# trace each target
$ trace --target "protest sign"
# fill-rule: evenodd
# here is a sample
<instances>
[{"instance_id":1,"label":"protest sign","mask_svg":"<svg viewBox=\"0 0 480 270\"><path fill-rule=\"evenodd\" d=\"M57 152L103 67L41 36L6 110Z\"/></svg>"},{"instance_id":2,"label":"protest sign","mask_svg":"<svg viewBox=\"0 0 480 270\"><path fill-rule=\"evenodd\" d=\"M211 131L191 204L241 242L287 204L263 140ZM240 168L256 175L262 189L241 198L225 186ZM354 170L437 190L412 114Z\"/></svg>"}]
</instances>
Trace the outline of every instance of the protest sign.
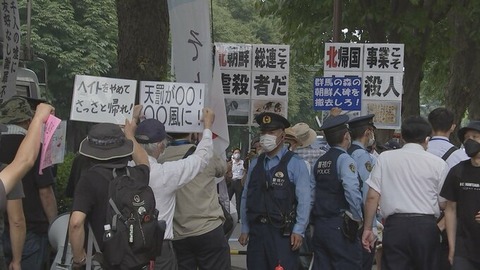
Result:
<instances>
[{"instance_id":1,"label":"protest sign","mask_svg":"<svg viewBox=\"0 0 480 270\"><path fill-rule=\"evenodd\" d=\"M50 115L45 123L44 128L43 138L42 145L42 150L40 154L40 159L39 174L42 175L43 173L43 169L52 165L53 165L52 140L53 137L57 128L61 122L61 120L53 115Z\"/></svg>"},{"instance_id":2,"label":"protest sign","mask_svg":"<svg viewBox=\"0 0 480 270\"><path fill-rule=\"evenodd\" d=\"M124 124L126 119L131 119L135 100L136 88L136 80L130 80L80 75L76 75L75 79L70 119L80 121L102 123Z\"/></svg>"},{"instance_id":3,"label":"protest sign","mask_svg":"<svg viewBox=\"0 0 480 270\"><path fill-rule=\"evenodd\" d=\"M201 112L204 106L205 92L205 84L185 83L159 82L151 81L142 81L140 84L140 103L143 107L142 111L146 118L153 118L158 120L164 124L167 132L201 132L204 126L200 124Z\"/></svg>"}]
</instances>

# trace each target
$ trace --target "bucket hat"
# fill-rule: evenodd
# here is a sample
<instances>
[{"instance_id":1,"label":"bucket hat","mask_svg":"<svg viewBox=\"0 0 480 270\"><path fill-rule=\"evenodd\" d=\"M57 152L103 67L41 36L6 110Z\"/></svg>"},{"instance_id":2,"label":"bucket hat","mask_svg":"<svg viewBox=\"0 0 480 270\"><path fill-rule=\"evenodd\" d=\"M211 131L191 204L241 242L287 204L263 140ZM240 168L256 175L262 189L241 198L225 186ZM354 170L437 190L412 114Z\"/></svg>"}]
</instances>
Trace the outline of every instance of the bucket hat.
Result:
<instances>
[{"instance_id":1,"label":"bucket hat","mask_svg":"<svg viewBox=\"0 0 480 270\"><path fill-rule=\"evenodd\" d=\"M101 123L93 126L85 139L81 142L80 146L79 153L85 156L98 160L107 160L129 156L133 154L133 142L126 138L119 126L111 123Z\"/></svg>"}]
</instances>

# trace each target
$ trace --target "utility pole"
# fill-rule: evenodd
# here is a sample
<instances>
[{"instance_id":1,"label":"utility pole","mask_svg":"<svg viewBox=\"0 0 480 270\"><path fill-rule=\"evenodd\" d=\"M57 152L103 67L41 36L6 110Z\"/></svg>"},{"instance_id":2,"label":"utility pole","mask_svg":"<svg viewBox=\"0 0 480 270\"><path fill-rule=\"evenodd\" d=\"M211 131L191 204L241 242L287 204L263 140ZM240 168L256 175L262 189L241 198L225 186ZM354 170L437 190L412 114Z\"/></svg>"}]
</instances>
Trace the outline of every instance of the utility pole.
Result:
<instances>
[{"instance_id":1,"label":"utility pole","mask_svg":"<svg viewBox=\"0 0 480 270\"><path fill-rule=\"evenodd\" d=\"M342 5L342 0L334 0L333 19L333 42L340 42L341 33L341 29Z\"/></svg>"}]
</instances>

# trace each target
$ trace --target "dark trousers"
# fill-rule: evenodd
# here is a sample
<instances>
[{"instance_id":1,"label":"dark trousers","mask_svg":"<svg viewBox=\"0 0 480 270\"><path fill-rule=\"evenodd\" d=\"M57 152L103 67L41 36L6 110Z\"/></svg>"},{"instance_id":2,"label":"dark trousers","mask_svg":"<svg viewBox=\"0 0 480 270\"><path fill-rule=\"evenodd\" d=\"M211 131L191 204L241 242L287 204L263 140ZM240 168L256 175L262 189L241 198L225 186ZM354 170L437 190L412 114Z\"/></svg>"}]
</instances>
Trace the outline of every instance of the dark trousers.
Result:
<instances>
[{"instance_id":1,"label":"dark trousers","mask_svg":"<svg viewBox=\"0 0 480 270\"><path fill-rule=\"evenodd\" d=\"M382 265L382 270L407 270L411 269L420 270L426 270L439 269L437 255L440 242L439 230L438 230L434 216L416 216L392 215L387 218L384 229L383 240Z\"/></svg>"},{"instance_id":2,"label":"dark trousers","mask_svg":"<svg viewBox=\"0 0 480 270\"><path fill-rule=\"evenodd\" d=\"M173 248L173 245L171 240L164 239L162 246L162 250L161 255L156 258L155 263L155 270L176 270L178 269L176 256L175 257L175 252Z\"/></svg>"},{"instance_id":3,"label":"dark trousers","mask_svg":"<svg viewBox=\"0 0 480 270\"><path fill-rule=\"evenodd\" d=\"M305 253L311 254L313 250L312 244L313 230L313 226L311 225L307 225L304 238L302 244L300 248L300 253L306 254ZM305 270L309 269L310 264L312 259L312 256L300 256L300 261L301 269Z\"/></svg>"},{"instance_id":4,"label":"dark trousers","mask_svg":"<svg viewBox=\"0 0 480 270\"><path fill-rule=\"evenodd\" d=\"M451 268L450 261L449 263L448 257L449 249L448 242L445 231L442 234L442 240L440 244L440 246L438 250L437 258L439 262L439 270L450 270Z\"/></svg>"},{"instance_id":5,"label":"dark trousers","mask_svg":"<svg viewBox=\"0 0 480 270\"><path fill-rule=\"evenodd\" d=\"M454 258L453 265L451 269L454 270L479 270L480 268L480 262L475 262L467 258L458 256L454 256Z\"/></svg>"},{"instance_id":6,"label":"dark trousers","mask_svg":"<svg viewBox=\"0 0 480 270\"><path fill-rule=\"evenodd\" d=\"M288 236L283 236L281 230L272 224L265 223L250 222L249 242L247 248L247 270L273 270L280 263L284 270L298 270L299 266L299 251L292 251L290 237Z\"/></svg>"},{"instance_id":7,"label":"dark trousers","mask_svg":"<svg viewBox=\"0 0 480 270\"><path fill-rule=\"evenodd\" d=\"M240 213L240 205L243 188L241 181L241 179L234 179L229 187L228 191L230 201L232 198L234 194L235 196L237 213Z\"/></svg>"},{"instance_id":8,"label":"dark trousers","mask_svg":"<svg viewBox=\"0 0 480 270\"><path fill-rule=\"evenodd\" d=\"M21 265L22 269L40 270L44 269L45 265L49 262L48 255L49 257L49 248L48 237L47 233L43 234L38 234L31 231L27 231L23 250L22 255L22 260ZM3 238L4 236L4 248L6 263L7 267L9 265L12 259L11 247L10 238L9 234L5 232Z\"/></svg>"},{"instance_id":9,"label":"dark trousers","mask_svg":"<svg viewBox=\"0 0 480 270\"><path fill-rule=\"evenodd\" d=\"M343 224L343 217L321 218L318 217L314 219L313 247L314 255L314 260L313 269L318 270L360 270L362 267L362 250L359 237L353 243L345 237L341 231L341 227Z\"/></svg>"},{"instance_id":10,"label":"dark trousers","mask_svg":"<svg viewBox=\"0 0 480 270\"><path fill-rule=\"evenodd\" d=\"M230 249L227 241L224 236L223 227L221 225L212 231L199 236L190 237L180 240L173 241L173 245L175 250L179 270L190 270L194 269L205 270L211 270L215 269L222 270L226 270L231 268Z\"/></svg>"},{"instance_id":11,"label":"dark trousers","mask_svg":"<svg viewBox=\"0 0 480 270\"><path fill-rule=\"evenodd\" d=\"M374 257L375 257L376 243L372 249L370 253L369 251L362 247L362 269L365 270L371 270L373 265Z\"/></svg>"}]
</instances>

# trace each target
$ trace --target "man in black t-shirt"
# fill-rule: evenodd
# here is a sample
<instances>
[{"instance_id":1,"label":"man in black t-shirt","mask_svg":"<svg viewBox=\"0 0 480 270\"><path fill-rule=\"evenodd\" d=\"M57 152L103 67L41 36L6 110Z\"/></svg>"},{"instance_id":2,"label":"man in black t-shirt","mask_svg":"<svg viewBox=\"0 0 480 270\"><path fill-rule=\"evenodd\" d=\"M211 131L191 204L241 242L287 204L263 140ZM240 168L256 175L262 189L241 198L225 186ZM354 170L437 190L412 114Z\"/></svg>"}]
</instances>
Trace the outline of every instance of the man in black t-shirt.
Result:
<instances>
[{"instance_id":1,"label":"man in black t-shirt","mask_svg":"<svg viewBox=\"0 0 480 270\"><path fill-rule=\"evenodd\" d=\"M93 232L101 251L103 248L103 233L106 216L108 201L108 191L109 181L112 177L112 170L96 170L90 169L81 174L79 181L75 188L74 198L71 216L69 226L69 238L72 248L74 269L81 269L86 262L86 250L84 244L84 239L86 239L86 232L84 226L89 223L92 227ZM134 137L136 126L136 122L135 115L138 115L141 108L136 106L133 121L127 121L124 129L125 135L118 125L107 123L97 124L92 127L86 139L83 140L80 146L79 153L84 156L89 158L92 164L127 165L128 161L133 158L137 165L128 169L132 178L148 182L149 178L149 164L147 154L143 148L139 146Z\"/></svg>"},{"instance_id":2,"label":"man in black t-shirt","mask_svg":"<svg viewBox=\"0 0 480 270\"><path fill-rule=\"evenodd\" d=\"M480 161L480 121L471 121L467 126L460 129L458 133L460 140L464 142L465 150L470 159L461 162L451 169L446 179L440 195L448 200L445 211L446 223L449 245L449 260L454 269L468 270L473 269L480 269Z\"/></svg>"}]
</instances>

